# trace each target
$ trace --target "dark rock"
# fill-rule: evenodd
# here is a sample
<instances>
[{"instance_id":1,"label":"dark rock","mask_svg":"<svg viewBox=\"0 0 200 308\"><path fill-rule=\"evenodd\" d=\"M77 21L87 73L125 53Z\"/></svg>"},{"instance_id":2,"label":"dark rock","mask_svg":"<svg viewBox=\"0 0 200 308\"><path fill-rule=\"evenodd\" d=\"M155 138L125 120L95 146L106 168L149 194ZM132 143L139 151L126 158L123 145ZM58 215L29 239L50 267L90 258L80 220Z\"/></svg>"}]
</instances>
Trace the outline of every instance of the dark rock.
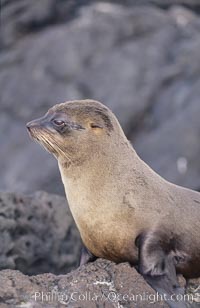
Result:
<instances>
[{"instance_id":1,"label":"dark rock","mask_svg":"<svg viewBox=\"0 0 200 308\"><path fill-rule=\"evenodd\" d=\"M187 283L187 287L186 291L189 296L192 296L193 300L193 303L192 308L199 308L200 306L200 278L196 278L198 279L194 279L190 280L188 284Z\"/></svg>"},{"instance_id":2,"label":"dark rock","mask_svg":"<svg viewBox=\"0 0 200 308\"><path fill-rule=\"evenodd\" d=\"M200 167L199 163L200 143L196 141L199 139L200 125L199 117L200 113L200 105L198 100L193 100L186 96L182 101L183 104L177 105L168 103L166 110L164 106L156 108L152 112L152 122L155 127L146 124L146 131L144 123L143 128L133 140L133 142L138 153L145 161L148 161L149 165L156 171L172 182L188 187L192 187L198 190L200 187ZM194 91L197 91L193 95L197 97L200 95L200 82L198 87L194 87ZM159 109L162 110L159 114ZM165 119L169 117L167 121ZM192 95L190 92L189 96Z\"/></svg>"},{"instance_id":3,"label":"dark rock","mask_svg":"<svg viewBox=\"0 0 200 308\"><path fill-rule=\"evenodd\" d=\"M0 297L1 301L5 306L10 308L19 307L55 307L85 308L104 307L108 308L115 307L135 307L140 308L147 307L168 307L164 302L155 300L159 298L155 292L143 279L136 271L127 264L121 264L117 265L111 262L99 259L93 263L83 266L77 270L66 275L56 276L52 274L46 274L29 277L17 271L7 270L0 271Z\"/></svg>"},{"instance_id":4,"label":"dark rock","mask_svg":"<svg viewBox=\"0 0 200 308\"><path fill-rule=\"evenodd\" d=\"M198 0L134 0L136 1L127 0L127 4L131 5L134 1L134 5L146 5L146 4L150 5L154 5L164 9L168 9L172 6L177 5L186 7L191 9L195 11L199 11L200 7L200 4Z\"/></svg>"},{"instance_id":5,"label":"dark rock","mask_svg":"<svg viewBox=\"0 0 200 308\"><path fill-rule=\"evenodd\" d=\"M79 234L75 226L69 209L66 202L66 199L55 195L50 195L43 192L38 192L31 196L25 196L21 194L7 193L0 193L0 269L17 269L26 274L30 275L47 272L56 273L66 273L77 266L80 253L81 245Z\"/></svg>"},{"instance_id":6,"label":"dark rock","mask_svg":"<svg viewBox=\"0 0 200 308\"><path fill-rule=\"evenodd\" d=\"M156 308L163 307L167 308L168 306L162 299L144 280L141 275L139 275L135 269L130 267L127 263L122 263L118 265L106 260L99 259L93 263L88 264L66 275L56 276L52 274L44 274L30 277L24 275L18 271L8 270L0 271L0 302L2 308L7 307L11 308L22 307L38 308L42 307L57 308L61 307L80 308L88 308L103 307L107 308L116 307L131 307L143 308L154 307ZM199 280L191 282L189 291L185 296L186 307L195 308L199 307L197 289L199 285ZM190 303L193 299L193 304Z\"/></svg>"},{"instance_id":7,"label":"dark rock","mask_svg":"<svg viewBox=\"0 0 200 308\"><path fill-rule=\"evenodd\" d=\"M199 125L197 119L199 112L200 62L200 17L186 8L172 6L167 10L160 10L153 5L127 7L108 3L99 3L77 10L73 19L58 22L60 12L53 22L45 14L55 6L55 2L41 1L22 1L12 2L16 9L16 18L25 23L26 33L21 33L19 38L14 34L12 48L3 49L0 55L0 81L1 101L0 128L1 150L0 170L1 174L0 185L2 190L29 192L41 189L56 193L64 193L56 161L46 152L30 140L26 132L25 123L43 114L48 108L56 103L72 99L94 98L103 102L115 112L128 136L133 142L140 155L164 177L176 183L196 189L200 189L199 138ZM37 31L27 25L37 18L45 21ZM180 157L179 165L187 164L187 169L183 166L184 174L177 171L177 161ZM44 9L37 15L37 8L44 5ZM58 7L71 2L59 1ZM8 24L9 17L5 22L5 32ZM6 13L11 17L14 9ZM191 125L186 123L189 116ZM22 18L23 12L27 16ZM153 147L148 140L152 140Z\"/></svg>"},{"instance_id":8,"label":"dark rock","mask_svg":"<svg viewBox=\"0 0 200 308\"><path fill-rule=\"evenodd\" d=\"M12 46L15 42L31 32L37 32L50 26L67 22L73 18L77 17L79 8L86 5L96 2L102 2L101 0L75 0L77 1L69 0L18 0L17 2L14 0L1 0L1 36L0 47L5 47ZM200 4L198 0L124 0L123 2L120 0L104 0L103 2L106 3L122 4L129 7L150 5L159 7L163 9L168 9L172 6L177 5L182 5L195 11L199 12L200 8Z\"/></svg>"},{"instance_id":9,"label":"dark rock","mask_svg":"<svg viewBox=\"0 0 200 308\"><path fill-rule=\"evenodd\" d=\"M75 15L77 7L85 3L85 1L81 1L79 0L75 1L69 0L64 1L62 0L42 0L44 1L36 0L18 0L17 2L14 0L1 0L1 23L2 27L1 32L1 47L6 47L10 46L18 40L19 40L29 33L32 32L37 32L53 24L57 24L68 21Z\"/></svg>"}]
</instances>

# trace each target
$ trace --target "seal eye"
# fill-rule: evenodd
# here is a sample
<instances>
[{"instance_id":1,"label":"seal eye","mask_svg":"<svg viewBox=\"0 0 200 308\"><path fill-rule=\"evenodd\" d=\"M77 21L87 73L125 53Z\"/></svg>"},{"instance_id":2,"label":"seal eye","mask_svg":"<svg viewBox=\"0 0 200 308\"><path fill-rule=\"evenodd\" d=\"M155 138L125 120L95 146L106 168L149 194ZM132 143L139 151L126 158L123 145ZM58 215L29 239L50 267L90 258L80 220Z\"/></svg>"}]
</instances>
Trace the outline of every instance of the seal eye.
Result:
<instances>
[{"instance_id":1,"label":"seal eye","mask_svg":"<svg viewBox=\"0 0 200 308\"><path fill-rule=\"evenodd\" d=\"M61 127L65 126L65 122L62 120L58 120L54 119L53 122L56 126Z\"/></svg>"},{"instance_id":2,"label":"seal eye","mask_svg":"<svg viewBox=\"0 0 200 308\"><path fill-rule=\"evenodd\" d=\"M90 127L95 129L96 128L101 128L102 130L103 127L99 125L94 123L90 123Z\"/></svg>"}]
</instances>

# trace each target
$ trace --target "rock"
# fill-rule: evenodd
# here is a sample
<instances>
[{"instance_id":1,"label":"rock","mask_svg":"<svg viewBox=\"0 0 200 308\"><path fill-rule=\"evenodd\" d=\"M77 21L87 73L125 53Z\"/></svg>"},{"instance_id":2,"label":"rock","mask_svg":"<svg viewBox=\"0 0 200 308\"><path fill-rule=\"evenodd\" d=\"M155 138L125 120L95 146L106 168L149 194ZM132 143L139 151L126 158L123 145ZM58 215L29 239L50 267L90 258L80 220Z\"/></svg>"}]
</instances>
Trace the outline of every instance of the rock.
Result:
<instances>
[{"instance_id":1,"label":"rock","mask_svg":"<svg viewBox=\"0 0 200 308\"><path fill-rule=\"evenodd\" d=\"M23 274L18 271L10 270L4 270L0 271L0 297L1 307L18 308L28 307L31 308L50 307L57 308L62 307L79 308L77 307L85 308L106 307L104 308L125 307L131 307L143 308L154 307L156 308L163 307L167 308L168 306L163 300L162 296L157 294L144 280L141 275L139 275L135 269L130 267L127 263L122 263L117 265L112 262L103 259L99 259L93 263L89 263L66 275L44 274L30 277ZM185 296L185 302L187 307L198 308L198 295L191 287L197 288L199 281L195 280L190 286L190 289ZM190 303L194 299L193 305Z\"/></svg>"},{"instance_id":2,"label":"rock","mask_svg":"<svg viewBox=\"0 0 200 308\"><path fill-rule=\"evenodd\" d=\"M141 158L148 162L151 167L160 174L172 182L188 187L192 187L198 190L200 187L200 183L198 163L200 149L200 145L197 141L199 137L200 127L199 115L200 113L200 105L198 100L190 105L190 99L185 98L185 107L177 106L177 109L171 113L168 120L162 122L162 114L156 114L158 110L153 113L155 123L159 121L158 127L146 130L145 129L143 124L143 130L134 138L132 140L137 151ZM168 112L170 113L170 109L168 104ZM163 116L166 117L167 110ZM195 90L198 92L200 88ZM198 95L196 92L194 95Z\"/></svg>"},{"instance_id":3,"label":"rock","mask_svg":"<svg viewBox=\"0 0 200 308\"><path fill-rule=\"evenodd\" d=\"M170 5L168 11L156 8L155 4L161 1L143 1L152 5L127 7L110 3L94 3L75 10L71 1L8 1L4 0L5 10L5 31L11 31L13 35L12 43L4 44L0 54L0 81L1 101L0 128L1 150L0 171L2 175L0 182L1 190L28 192L43 190L60 194L64 193L56 161L46 152L30 140L26 131L25 123L43 114L55 103L73 99L93 98L102 101L116 113L127 135L145 161L167 179L179 184L196 189L200 189L199 165L199 125L197 119L199 110L200 66L199 50L200 46L200 17L189 9ZM177 164L183 166L184 173L177 172ZM13 30L7 28L14 15ZM62 5L69 5L69 11L62 10ZM67 18L73 10L73 19ZM178 1L174 2L186 4L186 0ZM12 35L7 33L4 37L9 39ZM186 123L189 116L192 125ZM55 4L57 9L52 20ZM21 22L23 31L19 30ZM165 4L173 3L166 0Z\"/></svg>"},{"instance_id":4,"label":"rock","mask_svg":"<svg viewBox=\"0 0 200 308\"><path fill-rule=\"evenodd\" d=\"M56 307L85 308L104 307L108 308L115 307L135 307L140 308L147 307L168 307L163 301L159 300L160 298L156 293L143 279L135 270L125 263L117 265L109 261L100 259L92 263L88 264L66 275L56 276L52 274L44 274L30 277L24 275L18 271L8 270L4 270L0 272L0 297L1 301L5 306L10 308L19 307L31 307L29 308L51 307L58 308Z\"/></svg>"},{"instance_id":5,"label":"rock","mask_svg":"<svg viewBox=\"0 0 200 308\"><path fill-rule=\"evenodd\" d=\"M77 16L80 7L95 2L103 2L100 0L88 0L80 1L64 0L66 1L58 0L45 0L41 1L25 0L18 0L17 2L14 0L1 0L1 22L3 26L1 30L1 36L0 47L5 47L12 46L16 42L31 32L37 32L49 26L55 25L67 22ZM132 7L137 6L152 5L165 9L175 5L183 5L195 11L199 11L200 5L198 0L134 0L136 1L128 0L123 0L123 5ZM122 1L118 0L114 1L112 0L108 0L103 3L115 3L122 4Z\"/></svg>"},{"instance_id":6,"label":"rock","mask_svg":"<svg viewBox=\"0 0 200 308\"><path fill-rule=\"evenodd\" d=\"M200 278L196 278L198 279L193 279L187 284L187 288L186 290L187 294L191 296L192 299L193 297L193 303L192 308L198 308L200 305Z\"/></svg>"},{"instance_id":7,"label":"rock","mask_svg":"<svg viewBox=\"0 0 200 308\"><path fill-rule=\"evenodd\" d=\"M199 1L197 0L138 0L134 1L134 5L145 5L149 4L151 5L155 5L164 9L167 9L171 7L172 6L177 5L181 5L189 8L195 10L193 11L197 11L200 5ZM133 2L130 0L129 1L127 0L128 4L130 4L130 6Z\"/></svg>"},{"instance_id":8,"label":"rock","mask_svg":"<svg viewBox=\"0 0 200 308\"><path fill-rule=\"evenodd\" d=\"M75 226L69 209L66 203L66 199L55 195L50 195L43 192L38 192L28 197L18 193L0 193L0 269L17 269L26 274L30 275L47 272L56 273L66 273L77 266L80 253L81 245L79 234Z\"/></svg>"},{"instance_id":9,"label":"rock","mask_svg":"<svg viewBox=\"0 0 200 308\"><path fill-rule=\"evenodd\" d=\"M68 0L67 1L57 0L45 0L41 1L23 0L17 0L17 4L15 0L2 0L1 3L1 22L4 26L1 30L1 47L6 47L10 46L18 40L19 40L26 35L31 32L37 32L53 24L58 24L71 19L75 15L75 11L78 5L80 5L79 1L76 2Z\"/></svg>"}]
</instances>

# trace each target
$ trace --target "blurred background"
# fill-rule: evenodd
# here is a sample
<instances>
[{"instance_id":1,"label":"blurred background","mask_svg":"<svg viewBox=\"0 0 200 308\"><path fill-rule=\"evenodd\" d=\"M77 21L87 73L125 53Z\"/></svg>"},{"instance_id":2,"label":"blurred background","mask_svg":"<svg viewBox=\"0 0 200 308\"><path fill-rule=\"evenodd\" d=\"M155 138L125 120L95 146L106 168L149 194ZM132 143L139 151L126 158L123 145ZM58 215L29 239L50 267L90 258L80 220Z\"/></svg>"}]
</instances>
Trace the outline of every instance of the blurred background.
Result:
<instances>
[{"instance_id":1,"label":"blurred background","mask_svg":"<svg viewBox=\"0 0 200 308\"><path fill-rule=\"evenodd\" d=\"M111 108L118 118L127 136L140 156L155 170L166 179L174 183L195 189L200 191L200 0L125 0L121 1L57 0L0 0L0 142L0 219L0 269L9 268L18 270L29 275L46 272L65 273L77 267L81 245L80 237L72 218L65 198L46 193L39 193L38 190L64 195L64 192L56 160L28 137L26 129L26 122L41 116L53 105L67 100L91 98L99 100Z\"/></svg>"},{"instance_id":2,"label":"blurred background","mask_svg":"<svg viewBox=\"0 0 200 308\"><path fill-rule=\"evenodd\" d=\"M53 193L64 194L56 160L38 145L31 141L26 131L25 123L43 114L54 104L68 100L92 98L104 103L116 114L127 136L142 159L161 175L174 183L200 190L200 17L200 2L196 0L147 0L129 1L49 0L1 0L0 85L0 190L30 193L41 189Z\"/></svg>"}]
</instances>

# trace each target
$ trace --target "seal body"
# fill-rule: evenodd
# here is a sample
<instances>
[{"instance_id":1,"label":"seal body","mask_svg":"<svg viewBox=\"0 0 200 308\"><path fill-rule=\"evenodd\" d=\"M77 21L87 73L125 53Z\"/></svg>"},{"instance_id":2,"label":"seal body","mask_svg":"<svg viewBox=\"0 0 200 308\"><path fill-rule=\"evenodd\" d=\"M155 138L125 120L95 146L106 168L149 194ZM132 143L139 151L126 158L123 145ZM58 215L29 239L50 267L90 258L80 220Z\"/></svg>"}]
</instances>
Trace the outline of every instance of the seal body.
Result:
<instances>
[{"instance_id":1,"label":"seal body","mask_svg":"<svg viewBox=\"0 0 200 308\"><path fill-rule=\"evenodd\" d=\"M131 160L129 159L130 167L126 160L122 160L119 167L114 160L108 165L99 164L102 166L96 178L92 176L87 177L87 173L83 171L77 178L68 178L65 174L65 170L60 163L59 165L62 177L70 207L84 243L87 248L96 256L109 259L116 262L127 261L133 264L138 263L138 249L136 242L140 236L151 235L151 238L159 243L154 243L155 247L162 241L163 250L170 254L171 253L176 261L177 272L181 273L187 278L199 277L200 273L200 226L198 219L200 212L200 198L199 193L168 183L155 173L132 152L133 158L133 165L137 168L131 167ZM92 167L90 162L86 169ZM106 177L102 176L107 172L109 175ZM190 250L193 245L194 249Z\"/></svg>"},{"instance_id":2,"label":"seal body","mask_svg":"<svg viewBox=\"0 0 200 308\"><path fill-rule=\"evenodd\" d=\"M45 116L26 125L32 137L38 141L57 158L61 175L69 205L85 246L90 255L105 258L117 262L127 261L136 266L148 283L161 293L173 294L181 292L175 275L180 272L186 279L200 277L200 193L169 183L157 174L144 162L138 156L124 134L119 123L113 113L101 103L91 100L82 101L72 101L53 106ZM170 307L185 307L177 302L175 306L169 301Z\"/></svg>"}]
</instances>

